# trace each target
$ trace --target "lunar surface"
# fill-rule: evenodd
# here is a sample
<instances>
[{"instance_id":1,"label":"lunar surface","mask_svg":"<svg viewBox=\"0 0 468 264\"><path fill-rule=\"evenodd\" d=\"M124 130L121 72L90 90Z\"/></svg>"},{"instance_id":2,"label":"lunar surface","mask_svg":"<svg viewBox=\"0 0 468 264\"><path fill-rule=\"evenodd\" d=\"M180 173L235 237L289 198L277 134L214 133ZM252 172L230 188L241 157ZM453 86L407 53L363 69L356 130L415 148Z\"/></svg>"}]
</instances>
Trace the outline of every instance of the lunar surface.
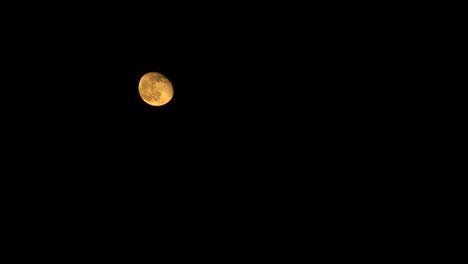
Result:
<instances>
[{"instance_id":1,"label":"lunar surface","mask_svg":"<svg viewBox=\"0 0 468 264\"><path fill-rule=\"evenodd\" d=\"M148 72L140 78L139 87L139 93L144 102L150 105L155 106L161 106L166 104L172 99L174 92L173 87L170 81L163 75L159 73L155 72Z\"/></svg>"}]
</instances>

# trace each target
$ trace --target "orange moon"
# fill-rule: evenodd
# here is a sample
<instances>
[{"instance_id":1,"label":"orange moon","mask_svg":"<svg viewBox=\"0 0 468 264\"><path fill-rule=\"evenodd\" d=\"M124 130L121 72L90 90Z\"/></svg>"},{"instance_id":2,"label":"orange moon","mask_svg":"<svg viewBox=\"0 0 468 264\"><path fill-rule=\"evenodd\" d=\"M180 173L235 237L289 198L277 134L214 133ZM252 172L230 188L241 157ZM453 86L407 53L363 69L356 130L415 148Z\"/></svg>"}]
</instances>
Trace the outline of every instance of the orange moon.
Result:
<instances>
[{"instance_id":1,"label":"orange moon","mask_svg":"<svg viewBox=\"0 0 468 264\"><path fill-rule=\"evenodd\" d=\"M155 106L161 106L167 104L172 99L174 94L174 90L171 81L163 75L159 73L155 72L148 72L142 76L139 82L139 93L144 102L150 105Z\"/></svg>"}]
</instances>

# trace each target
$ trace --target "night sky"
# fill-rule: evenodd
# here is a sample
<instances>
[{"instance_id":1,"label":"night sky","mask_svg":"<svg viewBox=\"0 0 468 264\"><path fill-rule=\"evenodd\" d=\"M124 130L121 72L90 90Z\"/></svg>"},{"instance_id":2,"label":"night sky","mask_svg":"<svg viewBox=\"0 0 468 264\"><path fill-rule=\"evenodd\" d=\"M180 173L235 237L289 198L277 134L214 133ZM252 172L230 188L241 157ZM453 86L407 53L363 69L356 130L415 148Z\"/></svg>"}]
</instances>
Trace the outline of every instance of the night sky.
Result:
<instances>
[{"instance_id":1,"label":"night sky","mask_svg":"<svg viewBox=\"0 0 468 264\"><path fill-rule=\"evenodd\" d=\"M354 224L344 228L340 221L358 215L375 214L378 208L385 219L395 196L403 197L394 175L406 176L404 171L394 166L408 150L402 138L408 138L408 128L417 118L410 118L402 127L402 102L391 98L407 98L407 83L396 79L404 73L401 67L407 62L393 54L395 45L385 48L387 33L377 40L375 32L386 32L379 26L367 29L363 25L376 25L364 19L360 26L349 23L355 17L336 19L334 6L326 16L322 10L294 7L287 15L282 3L275 12L243 6L232 7L200 6L194 3L200 11L194 11L188 6L148 8L138 6L132 11L123 6L121 13L103 9L95 14L95 24L84 26L76 21L90 18L84 12L63 31L61 19L53 20L51 26L28 23L28 37L40 32L40 37L24 41L12 36L11 47L33 43L25 48L5 49L7 76L13 81L2 89L4 156L17 158L21 162L12 169L25 168L27 175L36 181L67 193L74 187L77 191L76 200L88 198L88 189L95 188L97 196L104 197L102 204L92 202L99 212L113 204L117 213L115 219L137 215L120 207L157 214L158 219L173 215L159 210L162 205L182 213L179 222L199 217L202 207L216 216L204 224L223 222L220 217L230 219L236 215L245 215L243 222L251 226L252 215L264 215L253 228L287 216L294 221L312 212L333 230L340 228L361 232ZM138 82L146 72L163 73L173 84L174 96L168 104L158 107L147 105L138 94ZM265 227L265 233L276 236L276 227ZM205 229L181 223L199 231ZM33 182L31 188L43 191ZM63 200L62 196L54 196L53 200ZM23 162L29 159L39 165ZM371 174L370 180L361 175ZM302 229L291 233L302 234ZM353 14L344 8L343 13ZM225 216L219 213L224 208Z\"/></svg>"}]
</instances>

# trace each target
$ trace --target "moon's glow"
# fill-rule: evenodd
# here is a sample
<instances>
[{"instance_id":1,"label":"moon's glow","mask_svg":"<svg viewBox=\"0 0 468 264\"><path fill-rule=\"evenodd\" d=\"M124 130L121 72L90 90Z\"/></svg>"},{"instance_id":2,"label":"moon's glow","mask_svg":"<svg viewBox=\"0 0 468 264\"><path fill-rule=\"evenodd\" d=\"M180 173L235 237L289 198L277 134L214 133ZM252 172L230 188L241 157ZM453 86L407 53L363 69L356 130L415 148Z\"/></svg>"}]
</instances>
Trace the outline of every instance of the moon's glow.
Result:
<instances>
[{"instance_id":1,"label":"moon's glow","mask_svg":"<svg viewBox=\"0 0 468 264\"><path fill-rule=\"evenodd\" d=\"M165 76L159 73L155 72L149 72L141 77L139 84L139 93L144 102L150 105L155 106L161 106L167 104L172 98L174 93L172 84Z\"/></svg>"}]
</instances>

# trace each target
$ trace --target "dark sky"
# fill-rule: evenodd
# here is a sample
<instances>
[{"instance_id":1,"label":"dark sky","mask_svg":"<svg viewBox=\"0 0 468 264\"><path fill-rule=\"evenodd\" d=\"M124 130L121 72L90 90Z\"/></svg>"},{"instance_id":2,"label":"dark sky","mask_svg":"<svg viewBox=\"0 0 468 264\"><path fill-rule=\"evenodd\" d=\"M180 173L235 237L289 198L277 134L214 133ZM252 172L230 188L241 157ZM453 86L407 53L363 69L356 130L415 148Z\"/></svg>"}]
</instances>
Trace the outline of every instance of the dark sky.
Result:
<instances>
[{"instance_id":1,"label":"dark sky","mask_svg":"<svg viewBox=\"0 0 468 264\"><path fill-rule=\"evenodd\" d=\"M206 15L194 11L191 17L183 17L190 7L183 6L184 15L178 13L179 7L172 13L163 8L131 11L97 13L98 24L65 29L41 26L31 32L42 32L40 37L25 49L14 53L5 48L5 58L13 58L5 64L12 74L4 74L13 80L2 92L2 106L6 106L2 129L5 133L3 149L7 157L30 158L46 168L46 173L58 171L59 181L65 178L75 187L81 181L87 187L102 183L102 190L114 189L121 194L152 194L156 184L159 189L168 189L166 185L153 183L167 179L180 184L172 185L174 190L191 189L194 196L184 197L184 203L198 197L203 187L219 194L207 195L206 200L219 203L215 208L227 208L219 197L223 194L236 202L244 198L255 212L269 204L275 213L279 204L289 208L298 203L296 212L307 212L310 204L300 208L300 202L310 201L309 193L328 193L314 201L320 202L334 196L349 201L356 189L351 186L366 186L367 180L355 181L354 174L366 169L372 175L381 175L372 168L388 169L394 166L381 164L391 159L383 159L378 153L396 145L399 135L406 135L406 129L398 130L386 121L386 114L400 106L382 107L396 85L388 84L402 67L391 67L382 57L394 49L379 48L373 29L357 34L355 30L363 28L325 16L316 16L304 8L304 14L296 14L296 7L286 19L281 5L276 13L263 10L252 11L248 6L234 13L229 6L212 13L213 7L205 9ZM170 79L174 88L174 97L166 106L152 107L142 101L138 93L138 82L142 75L152 71L160 72ZM25 174L43 180L34 174L41 169L23 161L24 168L33 170ZM96 171L94 164L104 165L107 160L118 161L101 171ZM132 161L131 172L120 170L120 162ZM178 177L168 177L167 169L176 168ZM248 194L258 197L258 204L251 203ZM167 200L184 195L167 193ZM18 47L29 41L19 41L10 45ZM378 66L382 60L387 64L388 70ZM80 169L84 172L75 177L70 176ZM153 199L140 198L134 204ZM281 203L291 197L297 197L291 202ZM375 201L375 195L362 200ZM128 192L129 184L136 188ZM388 112L379 111L378 106Z\"/></svg>"}]
</instances>

